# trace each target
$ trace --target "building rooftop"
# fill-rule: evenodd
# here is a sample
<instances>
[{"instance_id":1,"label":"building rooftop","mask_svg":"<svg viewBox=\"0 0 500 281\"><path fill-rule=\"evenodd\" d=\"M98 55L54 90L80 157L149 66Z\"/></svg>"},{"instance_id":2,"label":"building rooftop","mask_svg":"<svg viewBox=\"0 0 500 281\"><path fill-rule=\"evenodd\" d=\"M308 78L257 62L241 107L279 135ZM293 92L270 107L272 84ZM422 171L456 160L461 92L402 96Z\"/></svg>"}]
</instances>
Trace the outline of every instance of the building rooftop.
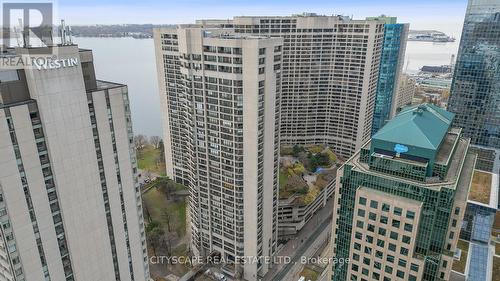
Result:
<instances>
[{"instance_id":1,"label":"building rooftop","mask_svg":"<svg viewBox=\"0 0 500 281\"><path fill-rule=\"evenodd\" d=\"M469 191L468 200L473 201L484 204L496 209L497 205L497 201L498 195L497 196L498 179L498 175L492 173L479 170L475 170L472 179L471 186Z\"/></svg>"},{"instance_id":2,"label":"building rooftop","mask_svg":"<svg viewBox=\"0 0 500 281\"><path fill-rule=\"evenodd\" d=\"M432 150L437 151L450 127L454 114L446 111L432 104L425 104L406 108L377 132L372 139L375 141L383 141L388 142Z\"/></svg>"}]
</instances>

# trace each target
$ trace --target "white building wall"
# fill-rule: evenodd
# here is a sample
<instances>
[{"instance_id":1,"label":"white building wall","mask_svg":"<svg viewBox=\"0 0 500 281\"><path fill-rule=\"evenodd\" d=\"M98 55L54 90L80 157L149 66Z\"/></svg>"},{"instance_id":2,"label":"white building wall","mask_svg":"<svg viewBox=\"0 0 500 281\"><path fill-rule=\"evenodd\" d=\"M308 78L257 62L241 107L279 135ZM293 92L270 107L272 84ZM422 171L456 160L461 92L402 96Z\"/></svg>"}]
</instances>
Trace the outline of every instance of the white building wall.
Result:
<instances>
[{"instance_id":1,"label":"white building wall","mask_svg":"<svg viewBox=\"0 0 500 281\"><path fill-rule=\"evenodd\" d=\"M0 109L0 182L4 193L4 197L10 216L10 222L14 232L17 246L23 265L23 271L27 280L41 280L43 274L41 264L33 230L19 173L16 160L4 111Z\"/></svg>"}]
</instances>

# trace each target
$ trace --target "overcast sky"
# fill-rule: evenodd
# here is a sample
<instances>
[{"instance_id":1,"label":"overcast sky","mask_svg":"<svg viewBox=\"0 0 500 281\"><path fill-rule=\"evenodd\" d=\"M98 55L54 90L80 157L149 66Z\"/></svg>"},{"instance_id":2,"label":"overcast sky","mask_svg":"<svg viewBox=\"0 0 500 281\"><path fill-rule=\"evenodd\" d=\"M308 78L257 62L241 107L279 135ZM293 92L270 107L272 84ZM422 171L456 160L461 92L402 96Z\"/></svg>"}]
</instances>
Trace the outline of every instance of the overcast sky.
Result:
<instances>
[{"instance_id":1,"label":"overcast sky","mask_svg":"<svg viewBox=\"0 0 500 281\"><path fill-rule=\"evenodd\" d=\"M206 18L229 18L242 15L288 15L296 13L311 12L328 15L335 14L350 15L357 19L382 14L397 16L400 22L409 22L412 29L438 29L458 37L461 31L467 0L306 0L293 0L289 1L277 0L181 0L174 1L168 0L59 0L56 3L57 17L66 19L69 24L104 24L127 23L152 23L159 24L192 23L195 19Z\"/></svg>"}]
</instances>

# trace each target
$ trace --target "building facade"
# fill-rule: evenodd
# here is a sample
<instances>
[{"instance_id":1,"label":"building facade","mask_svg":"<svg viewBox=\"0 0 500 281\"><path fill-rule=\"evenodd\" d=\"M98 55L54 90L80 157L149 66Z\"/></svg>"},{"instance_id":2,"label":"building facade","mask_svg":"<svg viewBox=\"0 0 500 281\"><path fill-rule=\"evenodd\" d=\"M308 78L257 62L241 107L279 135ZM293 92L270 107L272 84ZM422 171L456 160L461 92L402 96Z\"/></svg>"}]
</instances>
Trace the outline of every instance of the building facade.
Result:
<instances>
[{"instance_id":1,"label":"building facade","mask_svg":"<svg viewBox=\"0 0 500 281\"><path fill-rule=\"evenodd\" d=\"M282 39L248 35L241 36L232 34L226 30L204 28L199 25L187 25L174 28L156 29L154 35L163 119L167 175L189 187L189 210L191 225L191 250L196 255L206 256L217 253L227 262L223 269L226 273L249 280L257 280L267 272L269 265L261 258L274 256L277 245L277 228L279 149L279 107L281 83ZM241 257L256 257L260 260L243 264L239 261Z\"/></svg>"},{"instance_id":2,"label":"building facade","mask_svg":"<svg viewBox=\"0 0 500 281\"><path fill-rule=\"evenodd\" d=\"M376 133L388 120L395 116L397 110L397 106L399 95L399 89L400 79L404 62L407 39L408 38L409 24L403 24L397 23L397 18L393 17L379 16L381 17L370 17L366 20L377 20L385 22L384 27L384 35L382 51L380 61L380 65L375 102L372 127L372 135Z\"/></svg>"},{"instance_id":3,"label":"building facade","mask_svg":"<svg viewBox=\"0 0 500 281\"><path fill-rule=\"evenodd\" d=\"M401 111L403 107L411 105L414 97L415 93L417 87L415 79L412 78L405 74L401 74L399 81L399 86L397 92L397 96L393 105L393 111L395 115Z\"/></svg>"},{"instance_id":4,"label":"building facade","mask_svg":"<svg viewBox=\"0 0 500 281\"><path fill-rule=\"evenodd\" d=\"M425 104L405 109L380 130L353 156L339 169L334 205L332 241L336 258L349 258L350 262L338 263L333 264L333 280L448 280L466 206L467 194L471 181L476 156L469 152L469 139L462 137L461 129L451 128L453 114L432 105Z\"/></svg>"},{"instance_id":5,"label":"building facade","mask_svg":"<svg viewBox=\"0 0 500 281\"><path fill-rule=\"evenodd\" d=\"M370 138L384 30L384 22L371 20L355 20L341 16L324 16L307 14L282 17L235 17L231 20L203 20L196 22L205 25L234 30L236 33L268 36L283 38L282 66L282 82L280 140L282 144L326 144L334 149L334 152L348 158Z\"/></svg>"},{"instance_id":6,"label":"building facade","mask_svg":"<svg viewBox=\"0 0 500 281\"><path fill-rule=\"evenodd\" d=\"M455 123L457 127L462 127L465 135L471 138L472 144L500 149L500 91L500 72L499 68L500 52L500 3L495 0L469 0L455 69L448 109L456 114Z\"/></svg>"},{"instance_id":7,"label":"building facade","mask_svg":"<svg viewBox=\"0 0 500 281\"><path fill-rule=\"evenodd\" d=\"M463 221L461 225L460 237L464 249L455 255L461 258L457 261L466 262L462 272L460 267L455 267L458 275L462 276L464 280L468 280L487 281L492 280L493 263L493 259L495 252L495 244L492 240L493 236L493 227L498 205L498 194L499 178L497 174L479 170L475 170L473 176L472 182L468 197L466 209Z\"/></svg>"},{"instance_id":8,"label":"building facade","mask_svg":"<svg viewBox=\"0 0 500 281\"><path fill-rule=\"evenodd\" d=\"M0 280L145 280L149 278L149 273L140 192L137 180L137 165L132 141L133 137L127 86L114 83L96 80L92 52L80 49L74 44L51 46L57 56L57 63L37 66L22 65L0 70L0 183L1 265ZM19 59L36 57L36 48L7 49L1 56Z\"/></svg>"}]
</instances>

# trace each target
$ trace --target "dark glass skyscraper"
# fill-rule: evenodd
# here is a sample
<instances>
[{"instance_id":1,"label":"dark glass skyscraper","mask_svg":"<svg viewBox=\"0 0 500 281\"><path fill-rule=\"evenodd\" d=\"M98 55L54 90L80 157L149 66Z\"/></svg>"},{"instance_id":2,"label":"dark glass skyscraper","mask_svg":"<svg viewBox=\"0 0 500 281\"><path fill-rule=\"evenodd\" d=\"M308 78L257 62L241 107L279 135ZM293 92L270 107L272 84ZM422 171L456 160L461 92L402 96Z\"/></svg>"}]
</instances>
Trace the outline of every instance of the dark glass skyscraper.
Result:
<instances>
[{"instance_id":1,"label":"dark glass skyscraper","mask_svg":"<svg viewBox=\"0 0 500 281\"><path fill-rule=\"evenodd\" d=\"M469 0L457 60L448 108L452 112L456 113L455 126L462 127L465 135L471 138L473 144L490 147L500 148L500 0Z\"/></svg>"},{"instance_id":2,"label":"dark glass skyscraper","mask_svg":"<svg viewBox=\"0 0 500 281\"><path fill-rule=\"evenodd\" d=\"M372 135L376 133L388 120L394 116L397 111L396 102L398 91L399 77L403 67L409 24L397 24L397 18L381 16L367 18L367 20L381 20L386 22L384 26L384 35L383 46L380 63L379 73L372 126Z\"/></svg>"}]
</instances>

